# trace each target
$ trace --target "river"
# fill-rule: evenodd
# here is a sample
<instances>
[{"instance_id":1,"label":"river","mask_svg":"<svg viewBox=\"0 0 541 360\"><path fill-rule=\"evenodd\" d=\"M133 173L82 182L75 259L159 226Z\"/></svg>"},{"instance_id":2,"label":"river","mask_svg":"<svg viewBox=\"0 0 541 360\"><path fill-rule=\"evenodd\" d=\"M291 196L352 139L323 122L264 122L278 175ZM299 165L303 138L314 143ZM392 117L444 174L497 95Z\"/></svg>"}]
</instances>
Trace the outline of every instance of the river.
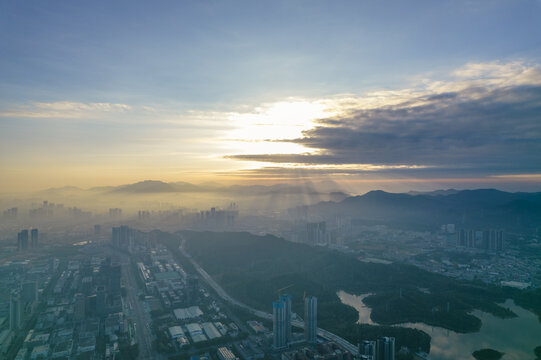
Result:
<instances>
[{"instance_id":1,"label":"river","mask_svg":"<svg viewBox=\"0 0 541 360\"><path fill-rule=\"evenodd\" d=\"M512 300L508 300L502 305L511 309L519 317L507 319L501 319L484 312L476 310L471 313L481 319L482 326L479 332L462 334L438 327L431 326L420 323L411 323L399 324L401 326L423 330L431 336L431 348L429 359L434 360L472 360L471 352L484 348L491 348L505 353L501 360L533 360L535 357L533 353L534 348L541 345L541 324L536 315L518 306ZM364 304L362 300L371 294L353 295L340 290L337 295L344 304L354 307L359 313L358 323L375 324L370 318L371 309Z\"/></svg>"}]
</instances>

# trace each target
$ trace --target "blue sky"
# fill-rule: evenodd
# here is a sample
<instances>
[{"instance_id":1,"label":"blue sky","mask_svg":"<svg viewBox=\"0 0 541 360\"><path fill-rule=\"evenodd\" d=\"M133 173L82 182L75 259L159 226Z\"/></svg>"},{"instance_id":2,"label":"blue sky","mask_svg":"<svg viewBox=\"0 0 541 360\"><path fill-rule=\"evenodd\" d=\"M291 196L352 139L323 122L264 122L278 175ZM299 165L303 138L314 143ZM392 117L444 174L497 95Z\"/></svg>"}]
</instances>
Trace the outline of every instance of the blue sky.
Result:
<instances>
[{"instance_id":1,"label":"blue sky","mask_svg":"<svg viewBox=\"0 0 541 360\"><path fill-rule=\"evenodd\" d=\"M3 166L16 172L4 186L13 187L27 171L20 163L47 163L42 172L68 173L76 165L86 169L129 167L124 173L133 174L125 178L119 174L106 178L95 177L96 183L136 180L143 171L151 177L182 180L185 172L203 173L203 166L194 167L204 153L210 167L233 171L247 166L244 162L222 157L246 152L219 142L230 136L228 129L247 125L231 120L231 113L260 113L280 102L292 100L314 102L348 96L359 98L376 91L404 91L429 78L430 83L455 81L452 74L470 64L520 64L528 68L537 68L541 62L541 2L521 0L466 1L169 1L131 1L3 1L0 5L0 134ZM147 167L128 159L142 154L156 154ZM61 179L87 185L80 178L89 176L84 170L79 177ZM62 185L59 179L49 173L47 185ZM175 139L191 142L189 149L175 144ZM56 113L38 114L52 103ZM118 104L106 109L94 104ZM539 167L529 166L528 173L539 171ZM21 115L23 110L33 112L34 116ZM14 151L17 144L22 145L23 151Z\"/></svg>"}]
</instances>

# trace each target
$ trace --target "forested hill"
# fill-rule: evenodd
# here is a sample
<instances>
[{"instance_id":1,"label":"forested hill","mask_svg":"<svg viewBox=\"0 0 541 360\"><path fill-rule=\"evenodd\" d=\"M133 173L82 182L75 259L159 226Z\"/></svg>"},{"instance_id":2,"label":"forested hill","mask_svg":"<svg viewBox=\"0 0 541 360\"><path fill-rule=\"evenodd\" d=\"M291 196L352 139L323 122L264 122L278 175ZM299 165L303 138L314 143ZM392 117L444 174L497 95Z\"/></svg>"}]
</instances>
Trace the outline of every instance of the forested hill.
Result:
<instances>
[{"instance_id":1,"label":"forested hill","mask_svg":"<svg viewBox=\"0 0 541 360\"><path fill-rule=\"evenodd\" d=\"M304 292L317 296L320 304L319 316L322 324L333 328L337 326L334 320L344 313L351 314L338 298L336 292L340 290L355 294L374 293L365 300L372 306L372 320L384 324L396 324L406 322L423 322L462 332L477 331L481 320L467 313L474 309L480 309L504 317L515 315L497 304L513 294L501 288L478 283L459 281L403 264L393 264L389 265L359 262L355 257L333 251L289 242L269 235L261 237L246 233L180 232L181 236L187 240L186 249L231 295L252 306L269 311L277 289L293 284L287 291L294 296L294 309L302 315L302 300Z\"/></svg>"}]
</instances>

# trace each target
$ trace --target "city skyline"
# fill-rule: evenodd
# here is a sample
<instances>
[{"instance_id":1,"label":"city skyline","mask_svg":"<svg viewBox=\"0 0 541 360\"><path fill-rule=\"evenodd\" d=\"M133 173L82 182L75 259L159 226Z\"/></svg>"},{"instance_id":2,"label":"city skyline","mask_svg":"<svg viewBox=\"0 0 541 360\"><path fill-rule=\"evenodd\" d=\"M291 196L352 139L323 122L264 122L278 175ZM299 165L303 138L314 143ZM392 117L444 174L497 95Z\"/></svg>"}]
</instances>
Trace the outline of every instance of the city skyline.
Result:
<instances>
[{"instance_id":1,"label":"city skyline","mask_svg":"<svg viewBox=\"0 0 541 360\"><path fill-rule=\"evenodd\" d=\"M145 180L203 182L212 181L227 184L271 184L279 182L332 181L358 193L374 189L401 191L444 188L495 188L512 191L538 191L541 180L541 130L538 115L541 110L541 30L537 24L541 11L540 1L478 1L402 3L350 2L303 2L165 3L159 6L138 2L75 4L29 2L1 4L0 39L4 51L0 56L0 165L4 174L0 183L4 194L39 190L70 185L84 188L132 183Z\"/></svg>"}]
</instances>

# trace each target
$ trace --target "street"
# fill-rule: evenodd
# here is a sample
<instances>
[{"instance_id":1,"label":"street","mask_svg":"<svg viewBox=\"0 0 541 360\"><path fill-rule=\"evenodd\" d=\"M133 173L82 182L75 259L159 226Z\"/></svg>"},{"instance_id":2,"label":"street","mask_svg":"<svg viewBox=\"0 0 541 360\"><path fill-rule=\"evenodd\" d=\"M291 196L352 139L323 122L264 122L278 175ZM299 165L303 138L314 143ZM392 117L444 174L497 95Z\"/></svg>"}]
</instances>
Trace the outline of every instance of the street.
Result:
<instances>
[{"instance_id":1,"label":"street","mask_svg":"<svg viewBox=\"0 0 541 360\"><path fill-rule=\"evenodd\" d=\"M130 315L133 325L135 333L135 337L139 346L139 359L145 360L158 359L164 358L160 355L152 350L152 334L149 326L150 322L149 315L145 310L142 301L138 298L137 293L138 285L132 270L129 256L123 253L117 252L117 255L121 258L122 276L126 281L125 286L127 294L127 300L131 307L130 310Z\"/></svg>"}]
</instances>

